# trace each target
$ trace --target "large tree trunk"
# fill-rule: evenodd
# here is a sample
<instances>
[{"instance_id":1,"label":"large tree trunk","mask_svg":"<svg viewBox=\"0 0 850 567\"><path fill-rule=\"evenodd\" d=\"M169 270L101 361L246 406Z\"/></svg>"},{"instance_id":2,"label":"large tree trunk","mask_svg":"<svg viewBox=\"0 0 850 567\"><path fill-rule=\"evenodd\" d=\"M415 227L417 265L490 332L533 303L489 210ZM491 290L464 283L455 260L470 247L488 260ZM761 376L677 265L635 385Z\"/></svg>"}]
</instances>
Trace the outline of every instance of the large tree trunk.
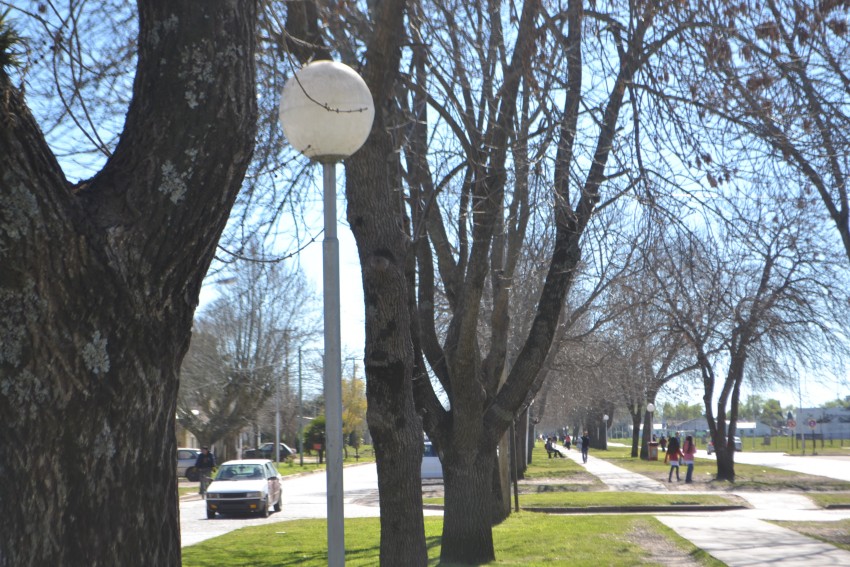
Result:
<instances>
[{"instance_id":1,"label":"large tree trunk","mask_svg":"<svg viewBox=\"0 0 850 567\"><path fill-rule=\"evenodd\" d=\"M648 444L652 439L653 426L654 416L649 411L645 411L642 440L641 441L640 458L646 461L649 457L649 453Z\"/></svg>"},{"instance_id":2,"label":"large tree trunk","mask_svg":"<svg viewBox=\"0 0 850 567\"><path fill-rule=\"evenodd\" d=\"M631 457L638 457L639 453L639 448L641 435L640 431L641 419L639 413L631 413L632 419L632 444ZM644 458L643 456L640 458Z\"/></svg>"},{"instance_id":3,"label":"large tree trunk","mask_svg":"<svg viewBox=\"0 0 850 567\"><path fill-rule=\"evenodd\" d=\"M444 451L443 466L445 489L445 509L441 556L443 562L470 564L486 563L495 559L491 525L491 482L495 457L495 447L481 443L477 449L467 450L455 448Z\"/></svg>"},{"instance_id":4,"label":"large tree trunk","mask_svg":"<svg viewBox=\"0 0 850 567\"><path fill-rule=\"evenodd\" d=\"M387 134L376 129L366 146L347 162L348 218L356 239L361 263L365 305L366 337L365 362L366 367L367 421L375 448L378 473L381 514L381 563L385 565L427 565L422 506L420 467L423 449L423 428L414 404L412 385L414 358L411 337L408 331L411 327L408 305L408 284L405 272L409 243L393 234L401 224L399 197L390 186L385 164L392 151Z\"/></svg>"},{"instance_id":5,"label":"large tree trunk","mask_svg":"<svg viewBox=\"0 0 850 567\"><path fill-rule=\"evenodd\" d=\"M721 444L715 443L716 452L717 475L716 479L734 482L735 478L734 459L734 444L731 448L726 446L725 442Z\"/></svg>"},{"instance_id":6,"label":"large tree trunk","mask_svg":"<svg viewBox=\"0 0 850 567\"><path fill-rule=\"evenodd\" d=\"M0 566L46 566L180 565L180 533L176 484L174 419L180 362L187 348L199 289L250 158L256 117L254 62L255 2L140 1L139 61L132 100L120 142L101 173L80 187L70 187L21 97L0 69L0 340L0 410L5 420L0 432L0 461L4 472L0 488Z\"/></svg>"},{"instance_id":7,"label":"large tree trunk","mask_svg":"<svg viewBox=\"0 0 850 567\"><path fill-rule=\"evenodd\" d=\"M516 477L519 481L524 478L524 474L527 469L527 461L530 456L530 445L534 436L529 434L529 430L528 409L526 408L515 420L515 450L513 453L514 465L516 473Z\"/></svg>"},{"instance_id":8,"label":"large tree trunk","mask_svg":"<svg viewBox=\"0 0 850 567\"><path fill-rule=\"evenodd\" d=\"M509 429L500 439L498 445L498 451L494 461L493 488L493 509L492 520L493 524L499 524L511 514L511 496L512 462L510 456L511 438L511 430Z\"/></svg>"},{"instance_id":9,"label":"large tree trunk","mask_svg":"<svg viewBox=\"0 0 850 567\"><path fill-rule=\"evenodd\" d=\"M399 65L399 43L403 35L403 0L382 3L375 13L375 34L367 52L363 76L375 99L376 115L371 134L364 147L346 161L346 192L348 199L348 220L357 243L363 279L366 336L365 355L368 406L367 421L376 451L381 513L380 561L382 565L427 566L427 551L424 532L420 470L423 448L423 427L415 407L413 393L414 356L411 311L413 285L407 272L412 252L409 239L404 237L402 230L406 225L401 193L397 190L402 181L396 176L398 155L395 151L384 112L389 112Z\"/></svg>"}]
</instances>

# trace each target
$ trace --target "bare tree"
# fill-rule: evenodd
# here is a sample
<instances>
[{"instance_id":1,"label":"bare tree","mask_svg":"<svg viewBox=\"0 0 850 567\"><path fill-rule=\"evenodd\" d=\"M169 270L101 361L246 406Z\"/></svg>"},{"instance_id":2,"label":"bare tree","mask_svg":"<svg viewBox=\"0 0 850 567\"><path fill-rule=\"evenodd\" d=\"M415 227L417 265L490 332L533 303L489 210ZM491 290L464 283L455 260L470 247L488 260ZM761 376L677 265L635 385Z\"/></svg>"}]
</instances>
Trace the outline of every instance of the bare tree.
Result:
<instances>
[{"instance_id":1,"label":"bare tree","mask_svg":"<svg viewBox=\"0 0 850 567\"><path fill-rule=\"evenodd\" d=\"M618 139L627 88L665 34L654 30L655 16L666 8L655 4L620 6L586 20L581 1L570 2L567 8L549 15L538 2L528 1L512 16L495 8L438 2L417 27L432 52L419 67L414 51L410 111L415 118L406 156L410 178L412 228L417 254L418 345L449 401L446 408L424 378L414 381L425 427L441 455L445 477L446 505L441 557L444 561L472 563L493 560L490 489L497 442L539 387L546 373L541 373L557 331L563 305L580 269L583 236L600 202L602 185L611 184L616 194L628 190L628 180L605 169L619 164L610 157L628 145ZM507 360L508 314L516 257L526 236L524 207L529 207L528 188L542 178L550 201L533 203L553 219L554 239L532 321L515 359ZM583 72L585 49L592 51L597 68L611 70L610 88L584 90ZM437 334L434 287L441 285L452 316L444 335ZM451 136L450 150L433 156L425 153L429 136ZM546 93L554 75L554 89L562 89L564 96L537 110L538 91ZM543 53L563 53L554 70L542 64ZM593 50L601 34L622 48ZM541 133L535 148L528 135L536 126ZM439 122L431 126L425 105L432 109ZM525 168L525 164L551 163L551 168ZM514 153L510 168L507 156L513 147L526 149ZM454 30L448 38L440 33L441 28ZM585 30L600 34L586 41ZM579 118L584 107L589 116Z\"/></svg>"},{"instance_id":2,"label":"bare tree","mask_svg":"<svg viewBox=\"0 0 850 567\"><path fill-rule=\"evenodd\" d=\"M196 321L192 341L181 371L181 382L177 416L180 424L193 433L203 442L210 445L235 434L248 425L259 430L263 407L270 402L277 410L284 399L294 416L289 378L291 358L287 355L317 336L318 321L315 298L308 288L302 274L286 264L239 261L232 268L234 274L221 297L206 308Z\"/></svg>"},{"instance_id":3,"label":"bare tree","mask_svg":"<svg viewBox=\"0 0 850 567\"><path fill-rule=\"evenodd\" d=\"M690 38L680 44L681 52L672 55L671 65L679 69L681 93L670 83L668 94L682 101L693 101L700 120L693 122L701 132L691 130L697 145L693 145L692 162L700 163L711 182L716 184L733 177L764 175L775 167L774 177L783 184L790 177L818 197L841 239L846 255L850 259L850 207L848 203L848 176L850 172L850 114L846 103L850 89L850 51L846 2L800 2L788 0L768 0L759 4L724 2L701 4L699 17L705 25L690 28ZM761 163L754 172L747 165L753 158ZM687 105L680 105L676 112L683 115Z\"/></svg>"},{"instance_id":4,"label":"bare tree","mask_svg":"<svg viewBox=\"0 0 850 567\"><path fill-rule=\"evenodd\" d=\"M844 347L834 331L840 323L834 317L837 305L846 300L833 270L835 265L824 253L824 240L813 227L809 209L786 206L767 213L757 196L753 202L745 198L727 201L726 214L738 221L715 225L716 236L704 229L668 242L658 249L657 265L665 267L653 273L661 285L656 307L667 312L672 328L684 337L701 374L703 385L703 400L711 436L717 450L717 479L734 481L734 437L738 418L741 386L747 375L765 374L764 369L771 369L773 375L782 376L780 367L791 362L799 364L817 364L820 351L841 352Z\"/></svg>"}]
</instances>

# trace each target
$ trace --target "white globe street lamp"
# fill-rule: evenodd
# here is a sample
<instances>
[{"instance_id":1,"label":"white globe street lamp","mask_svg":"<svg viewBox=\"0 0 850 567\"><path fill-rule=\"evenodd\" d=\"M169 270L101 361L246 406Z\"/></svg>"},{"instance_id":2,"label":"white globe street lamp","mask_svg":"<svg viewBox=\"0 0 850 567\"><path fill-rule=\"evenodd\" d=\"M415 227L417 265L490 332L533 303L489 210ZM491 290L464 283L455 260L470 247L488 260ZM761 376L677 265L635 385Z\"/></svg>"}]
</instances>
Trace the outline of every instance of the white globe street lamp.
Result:
<instances>
[{"instance_id":1,"label":"white globe street lamp","mask_svg":"<svg viewBox=\"0 0 850 567\"><path fill-rule=\"evenodd\" d=\"M327 61L315 61L305 66L286 82L282 92L279 110L279 117L285 136L292 146L306 156L322 163L334 163L348 157L358 150L365 142L370 132L374 116L374 105L372 96L365 82L353 69L339 62Z\"/></svg>"},{"instance_id":2,"label":"white globe street lamp","mask_svg":"<svg viewBox=\"0 0 850 567\"><path fill-rule=\"evenodd\" d=\"M305 66L285 83L280 100L279 117L285 136L292 146L307 157L323 164L324 218L323 264L324 326L324 383L326 422L328 552L328 566L335 567L344 566L344 548L343 471L342 463L343 451L341 386L340 291L339 270L339 247L337 229L335 164L357 151L365 142L371 130L374 114L374 103L366 83L353 69L341 63L329 61L316 61Z\"/></svg>"}]
</instances>

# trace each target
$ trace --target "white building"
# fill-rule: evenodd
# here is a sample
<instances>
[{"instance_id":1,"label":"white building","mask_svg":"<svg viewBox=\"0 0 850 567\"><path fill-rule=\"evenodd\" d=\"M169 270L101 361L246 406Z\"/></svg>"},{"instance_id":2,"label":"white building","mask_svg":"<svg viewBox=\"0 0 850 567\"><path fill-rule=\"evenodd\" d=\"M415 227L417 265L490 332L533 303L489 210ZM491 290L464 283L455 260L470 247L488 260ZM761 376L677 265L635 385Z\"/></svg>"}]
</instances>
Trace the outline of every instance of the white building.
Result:
<instances>
[{"instance_id":1,"label":"white building","mask_svg":"<svg viewBox=\"0 0 850 567\"><path fill-rule=\"evenodd\" d=\"M822 438L826 440L835 439L850 439L850 409L838 408L804 408L797 411L795 417L797 424L795 432L798 436L804 432L808 437L813 434L818 438Z\"/></svg>"},{"instance_id":2,"label":"white building","mask_svg":"<svg viewBox=\"0 0 850 567\"><path fill-rule=\"evenodd\" d=\"M682 422L667 422L665 430L669 433L680 432L685 435L689 434L701 437L709 431L708 423L705 417L701 417ZM747 437L771 435L771 427L761 422L738 421L736 425L736 435L740 437Z\"/></svg>"}]
</instances>

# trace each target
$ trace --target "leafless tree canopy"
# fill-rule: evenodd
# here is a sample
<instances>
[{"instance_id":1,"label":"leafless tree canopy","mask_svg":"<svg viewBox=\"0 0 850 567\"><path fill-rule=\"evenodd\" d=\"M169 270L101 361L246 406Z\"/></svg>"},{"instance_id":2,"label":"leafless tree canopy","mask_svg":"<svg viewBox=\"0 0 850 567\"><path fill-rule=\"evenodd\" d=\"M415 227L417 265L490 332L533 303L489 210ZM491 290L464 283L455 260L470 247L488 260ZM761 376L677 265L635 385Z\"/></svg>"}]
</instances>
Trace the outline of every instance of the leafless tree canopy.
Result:
<instances>
[{"instance_id":1,"label":"leafless tree canopy","mask_svg":"<svg viewBox=\"0 0 850 567\"><path fill-rule=\"evenodd\" d=\"M100 471L134 471L142 454L154 455L157 486L168 487L178 376L203 275L214 260L280 260L315 238L307 218L316 205L315 168L286 147L276 121L278 94L285 78L310 58L338 58L362 72L379 110L367 145L345 162L346 218L357 241L365 298L368 419L378 456L383 563L426 562L417 473L424 427L445 459L446 503L442 560L476 563L494 558L491 522L508 513L497 495L496 444L551 376L547 406L553 392L618 390L621 400L588 397L583 406L589 420L615 406L626 407L634 421L668 380L698 372L716 446L734 432L742 382L786 378L794 364L817 366L825 353L842 361L847 268L850 255L847 191L850 76L846 2L647 2L388 0L381 3L140 0L136 8L118 0L2 1L27 43L21 66L0 69L0 262L15 269L0 271L0 365L16 382L0 387L0 409L35 408L3 430L0 449L25 442L43 454L51 451L56 424L80 418L80 438L67 437L54 465L16 454L10 468L51 481L66 498L59 507L34 496L26 503L46 513L31 518L23 505L0 524L10 538L13 561L30 548L41 563L81 560L103 546L102 563L121 563L120 534L143 542L161 538L150 512L106 474L104 494L71 490L70 481ZM261 400L274 377L259 370L281 364L280 330L295 329L256 297L239 318L223 305L199 329L191 376L240 381L249 373ZM132 535L106 517L72 542L65 516L70 500L90 511L116 503L141 514ZM180 547L174 539L139 555L152 564L178 563ZM55 543L32 540L47 525L59 525ZM732 457L719 450L719 475L733 477ZM115 455L105 448L133 438L134 453ZM210 412L253 401L230 398L209 403ZM208 372L215 359L233 362L228 372ZM169 500L168 521L174 528L177 503ZM78 463L94 443L101 452ZM0 498L28 488L15 484Z\"/></svg>"},{"instance_id":2,"label":"leafless tree canopy","mask_svg":"<svg viewBox=\"0 0 850 567\"><path fill-rule=\"evenodd\" d=\"M178 404L178 422L206 444L227 440L234 446L233 436L245 428L273 430L264 418L267 406L279 407L283 403L284 431L291 443L295 440L294 399L290 378L296 377L298 349L317 337L318 313L314 296L300 273L286 264L239 261L233 265L229 285L222 286L222 296L211 304L196 318L192 342L182 367L180 393Z\"/></svg>"}]
</instances>

